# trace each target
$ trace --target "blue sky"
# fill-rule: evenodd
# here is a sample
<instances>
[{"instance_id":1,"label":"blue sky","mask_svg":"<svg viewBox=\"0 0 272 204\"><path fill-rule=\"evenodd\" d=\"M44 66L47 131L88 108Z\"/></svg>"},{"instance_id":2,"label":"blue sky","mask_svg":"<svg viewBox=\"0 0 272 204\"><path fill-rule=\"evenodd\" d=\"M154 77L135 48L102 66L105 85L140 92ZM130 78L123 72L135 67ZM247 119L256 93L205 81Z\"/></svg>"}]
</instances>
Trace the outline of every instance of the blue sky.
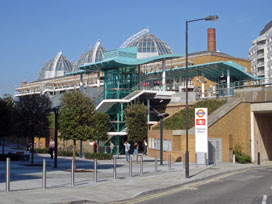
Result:
<instances>
[{"instance_id":1,"label":"blue sky","mask_svg":"<svg viewBox=\"0 0 272 204\"><path fill-rule=\"evenodd\" d=\"M207 28L216 27L217 50L237 57L248 58L248 50L252 42L263 28L272 18L272 0L257 1L253 0L230 0L226 1L214 0L194 0L188 1L174 0L61 0L0 0L0 67L1 71L0 90L0 96L5 93L13 94L15 87L19 86L22 81L30 82L35 80L38 73L44 63L54 58L60 49L65 56L74 62L98 40L108 50L117 48L129 37L144 28L149 27L151 33L168 43L175 53L185 54L185 21L215 14L219 16L219 20L215 22L194 22L189 25L189 52L203 51L207 49Z\"/></svg>"}]
</instances>

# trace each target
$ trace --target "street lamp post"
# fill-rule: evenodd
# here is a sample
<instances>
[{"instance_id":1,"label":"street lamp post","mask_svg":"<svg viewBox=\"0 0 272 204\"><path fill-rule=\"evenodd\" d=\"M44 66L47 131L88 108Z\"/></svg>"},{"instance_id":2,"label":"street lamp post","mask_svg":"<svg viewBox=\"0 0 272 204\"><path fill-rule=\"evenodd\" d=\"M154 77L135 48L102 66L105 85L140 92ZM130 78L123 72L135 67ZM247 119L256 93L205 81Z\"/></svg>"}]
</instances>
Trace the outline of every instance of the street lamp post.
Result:
<instances>
[{"instance_id":1,"label":"street lamp post","mask_svg":"<svg viewBox=\"0 0 272 204\"><path fill-rule=\"evenodd\" d=\"M58 134L57 136L58 132L58 120L59 106L55 106L54 108L53 106L54 115L55 113L55 143L54 152L55 156L54 159L54 168L57 168L57 155L58 139Z\"/></svg>"},{"instance_id":2,"label":"street lamp post","mask_svg":"<svg viewBox=\"0 0 272 204\"><path fill-rule=\"evenodd\" d=\"M214 15L215 16L209 16L205 18L196 19L192 20L186 21L186 43L185 41L186 47L186 66L185 70L186 88L186 143L185 160L185 177L188 178L189 178L189 159L188 142L188 23L198 21L204 20L207 21L214 21L218 19L218 16Z\"/></svg>"},{"instance_id":3,"label":"street lamp post","mask_svg":"<svg viewBox=\"0 0 272 204\"><path fill-rule=\"evenodd\" d=\"M158 114L158 116L160 119L160 165L163 165L163 119L169 115L168 113L160 113L162 114Z\"/></svg>"}]
</instances>

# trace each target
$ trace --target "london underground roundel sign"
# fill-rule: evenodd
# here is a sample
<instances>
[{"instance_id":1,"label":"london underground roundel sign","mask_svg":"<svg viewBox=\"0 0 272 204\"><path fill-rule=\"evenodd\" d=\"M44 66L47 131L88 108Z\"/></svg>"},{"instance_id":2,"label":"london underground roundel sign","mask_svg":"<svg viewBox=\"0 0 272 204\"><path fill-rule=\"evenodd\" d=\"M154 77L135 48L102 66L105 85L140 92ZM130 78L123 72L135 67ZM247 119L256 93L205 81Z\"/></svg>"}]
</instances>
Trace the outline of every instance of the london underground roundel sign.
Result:
<instances>
[{"instance_id":1,"label":"london underground roundel sign","mask_svg":"<svg viewBox=\"0 0 272 204\"><path fill-rule=\"evenodd\" d=\"M201 117L205 116L206 113L205 112L203 109L198 109L196 113L197 116L201 118Z\"/></svg>"}]
</instances>

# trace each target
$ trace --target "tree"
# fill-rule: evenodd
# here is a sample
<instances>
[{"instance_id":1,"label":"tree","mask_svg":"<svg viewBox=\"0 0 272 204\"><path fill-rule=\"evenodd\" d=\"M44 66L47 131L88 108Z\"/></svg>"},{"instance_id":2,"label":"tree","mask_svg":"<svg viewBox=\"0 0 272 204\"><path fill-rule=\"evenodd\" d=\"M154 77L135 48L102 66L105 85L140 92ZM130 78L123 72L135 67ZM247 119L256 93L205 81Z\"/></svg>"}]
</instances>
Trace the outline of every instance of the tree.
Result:
<instances>
[{"instance_id":1,"label":"tree","mask_svg":"<svg viewBox=\"0 0 272 204\"><path fill-rule=\"evenodd\" d=\"M23 134L31 140L32 146L33 147L31 152L32 152L31 164L33 165L34 163L34 150L33 152L34 144L34 140L35 136L38 137L48 137L49 133L48 128L49 128L49 124L48 117L51 111L51 102L47 95L27 95L25 96L21 96L17 102L15 104L16 114L16 121L21 121L16 129L20 128L20 134Z\"/></svg>"},{"instance_id":2,"label":"tree","mask_svg":"<svg viewBox=\"0 0 272 204\"><path fill-rule=\"evenodd\" d=\"M94 131L95 119L95 108L91 99L84 95L78 91L74 91L69 93L64 94L61 99L59 119L59 128L61 135L63 139L73 139L73 160L75 164L76 144L76 140L80 140L85 141L92 138L92 135Z\"/></svg>"},{"instance_id":3,"label":"tree","mask_svg":"<svg viewBox=\"0 0 272 204\"><path fill-rule=\"evenodd\" d=\"M101 112L97 112L96 114L95 112L95 127L93 135L93 140L104 141L108 139L107 133L109 129L110 123L110 116L105 113Z\"/></svg>"},{"instance_id":4,"label":"tree","mask_svg":"<svg viewBox=\"0 0 272 204\"><path fill-rule=\"evenodd\" d=\"M124 112L125 112L126 125L127 129L128 141L136 143L139 143L146 139L147 135L147 110L146 106L142 103L137 103L136 105L130 104L127 106Z\"/></svg>"},{"instance_id":5,"label":"tree","mask_svg":"<svg viewBox=\"0 0 272 204\"><path fill-rule=\"evenodd\" d=\"M2 154L4 154L5 150L4 151L5 143L5 138L10 135L11 129L11 119L13 107L13 101L12 97L8 95L4 95L4 98L0 98L0 135L1 139L0 141L2 144Z\"/></svg>"}]
</instances>

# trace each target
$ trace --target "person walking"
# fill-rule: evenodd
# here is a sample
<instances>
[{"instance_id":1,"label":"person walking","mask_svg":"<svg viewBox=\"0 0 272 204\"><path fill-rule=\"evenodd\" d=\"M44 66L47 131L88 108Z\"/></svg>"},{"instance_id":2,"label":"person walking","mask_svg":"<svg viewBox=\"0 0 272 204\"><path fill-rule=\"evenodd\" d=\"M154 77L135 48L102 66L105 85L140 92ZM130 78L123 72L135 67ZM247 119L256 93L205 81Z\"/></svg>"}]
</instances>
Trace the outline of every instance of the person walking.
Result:
<instances>
[{"instance_id":1,"label":"person walking","mask_svg":"<svg viewBox=\"0 0 272 204\"><path fill-rule=\"evenodd\" d=\"M97 141L94 141L93 145L93 149L94 153L97 153Z\"/></svg>"},{"instance_id":2,"label":"person walking","mask_svg":"<svg viewBox=\"0 0 272 204\"><path fill-rule=\"evenodd\" d=\"M130 148L130 144L126 141L125 141L124 146L125 146L125 150L126 160L128 163L130 155L129 154Z\"/></svg>"},{"instance_id":3,"label":"person walking","mask_svg":"<svg viewBox=\"0 0 272 204\"><path fill-rule=\"evenodd\" d=\"M147 153L147 143L145 139L144 142L144 150L143 154L146 155Z\"/></svg>"},{"instance_id":4,"label":"person walking","mask_svg":"<svg viewBox=\"0 0 272 204\"><path fill-rule=\"evenodd\" d=\"M55 146L55 141L54 143L53 139L50 139L49 146L49 153L51 157L52 160L53 158L53 154Z\"/></svg>"},{"instance_id":5,"label":"person walking","mask_svg":"<svg viewBox=\"0 0 272 204\"><path fill-rule=\"evenodd\" d=\"M138 144L136 143L134 143L134 153L133 151L134 156L136 156L138 152L137 151Z\"/></svg>"},{"instance_id":6,"label":"person walking","mask_svg":"<svg viewBox=\"0 0 272 204\"><path fill-rule=\"evenodd\" d=\"M113 141L110 141L110 154L113 154L114 146L115 145L111 142Z\"/></svg>"}]
</instances>

